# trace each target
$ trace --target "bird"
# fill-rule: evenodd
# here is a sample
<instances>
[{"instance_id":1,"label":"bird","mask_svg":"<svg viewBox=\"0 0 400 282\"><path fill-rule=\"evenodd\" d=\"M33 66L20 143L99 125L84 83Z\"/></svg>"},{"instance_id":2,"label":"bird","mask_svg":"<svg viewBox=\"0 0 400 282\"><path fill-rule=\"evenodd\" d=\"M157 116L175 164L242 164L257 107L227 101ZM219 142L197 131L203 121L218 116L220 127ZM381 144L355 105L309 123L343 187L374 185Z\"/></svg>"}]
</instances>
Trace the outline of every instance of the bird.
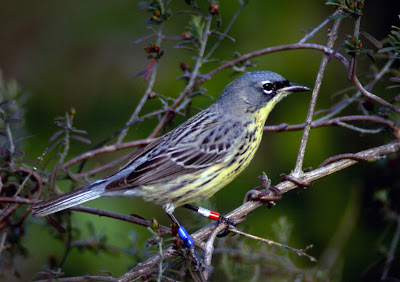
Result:
<instances>
[{"instance_id":1,"label":"bird","mask_svg":"<svg viewBox=\"0 0 400 282\"><path fill-rule=\"evenodd\" d=\"M277 103L290 94L296 92L309 91L308 87L289 81L279 74L269 71L252 71L244 74L227 85L217 101L207 108L201 111L173 130L152 142L116 172L91 184L33 205L33 216L45 216L100 197L141 197L145 200L161 205L172 220L180 226L174 214L175 208L210 197L228 184L246 168L253 158L260 144L263 133L263 128L268 116Z\"/></svg>"}]
</instances>

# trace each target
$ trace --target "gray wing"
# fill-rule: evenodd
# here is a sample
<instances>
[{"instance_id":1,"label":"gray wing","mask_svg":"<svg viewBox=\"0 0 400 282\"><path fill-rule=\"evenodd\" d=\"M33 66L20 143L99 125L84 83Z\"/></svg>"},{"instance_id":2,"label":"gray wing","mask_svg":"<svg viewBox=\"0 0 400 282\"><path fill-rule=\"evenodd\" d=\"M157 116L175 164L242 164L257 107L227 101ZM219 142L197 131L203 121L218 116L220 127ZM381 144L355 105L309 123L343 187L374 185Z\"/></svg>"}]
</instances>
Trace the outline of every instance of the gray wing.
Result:
<instances>
[{"instance_id":1,"label":"gray wing","mask_svg":"<svg viewBox=\"0 0 400 282\"><path fill-rule=\"evenodd\" d=\"M240 122L232 121L222 121L214 115L205 113L201 115L196 116L165 136L163 140L144 155L145 161L136 167L126 178L117 180L107 186L106 190L114 190L143 185L148 185L165 181L190 173L207 168L215 164L227 162L232 158L231 150L235 150L238 145L241 136L245 134Z\"/></svg>"}]
</instances>

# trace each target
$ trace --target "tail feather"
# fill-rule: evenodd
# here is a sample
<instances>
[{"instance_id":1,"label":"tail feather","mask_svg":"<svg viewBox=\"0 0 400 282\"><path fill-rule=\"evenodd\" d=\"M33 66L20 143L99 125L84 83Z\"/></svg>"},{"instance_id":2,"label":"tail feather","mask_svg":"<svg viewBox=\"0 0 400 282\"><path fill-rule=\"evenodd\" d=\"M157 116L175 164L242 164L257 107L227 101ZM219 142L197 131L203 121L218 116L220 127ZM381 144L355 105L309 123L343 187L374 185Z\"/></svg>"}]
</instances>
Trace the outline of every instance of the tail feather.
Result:
<instances>
[{"instance_id":1,"label":"tail feather","mask_svg":"<svg viewBox=\"0 0 400 282\"><path fill-rule=\"evenodd\" d=\"M87 201L95 199L101 196L104 192L104 185L101 184L106 181L104 181L99 183L98 182L72 191L50 199L38 203L32 206L33 212L32 216L45 216L68 208L79 204Z\"/></svg>"}]
</instances>

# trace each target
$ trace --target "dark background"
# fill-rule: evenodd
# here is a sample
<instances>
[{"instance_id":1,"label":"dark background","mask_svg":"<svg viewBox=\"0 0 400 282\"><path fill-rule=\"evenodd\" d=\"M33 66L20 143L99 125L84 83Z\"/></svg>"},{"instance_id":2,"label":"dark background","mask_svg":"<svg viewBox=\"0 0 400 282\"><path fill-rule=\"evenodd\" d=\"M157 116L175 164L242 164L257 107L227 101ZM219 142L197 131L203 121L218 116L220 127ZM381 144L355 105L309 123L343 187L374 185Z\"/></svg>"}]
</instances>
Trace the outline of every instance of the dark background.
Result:
<instances>
[{"instance_id":1,"label":"dark background","mask_svg":"<svg viewBox=\"0 0 400 282\"><path fill-rule=\"evenodd\" d=\"M152 39L132 46L133 41L152 32L147 28L146 19L151 15L139 10L136 1L0 1L0 67L6 80L15 79L29 95L25 115L27 134L35 135L26 144L27 159L37 159L48 145L48 139L56 130L53 118L64 115L72 107L76 109L75 126L87 131L93 146L74 142L69 155L69 159L88 150L125 124L142 96L147 84L140 78L134 78L135 74L145 68L149 62L143 49ZM344 280L353 280L361 277L370 265L379 258L378 239L385 225L381 222L373 222L370 216L374 211L370 204L370 195L363 176L372 174L379 170L379 163L358 165L318 181L309 189L299 192L291 191L273 210L259 209L250 215L240 229L264 237L271 236L271 223L285 215L294 226L290 244L301 249L311 243L315 247L308 252L318 259L327 248L342 220L346 207L353 209L354 221L338 247ZM214 55L222 60L231 60L234 51L243 54L267 47L298 42L304 35L303 30L318 26L334 9L330 6L325 6L322 1L293 1L251 1L234 24L229 34L236 42L225 40ZM250 167L231 184L213 197L210 203L223 214L240 205L246 192L261 183L257 178L264 170L275 184L279 182L281 173L289 173L294 166L302 132L266 133L262 145ZM304 167L317 167L320 162L335 154L353 152L383 143L385 136L363 136L342 128L313 129L308 145ZM256 69L276 71L290 80L312 87L323 55L311 49L276 53L258 58ZM43 218L33 219L25 239L30 256L20 259L23 279L28 280L47 263L47 254L62 255L64 246L49 235L52 231ZM90 221L99 233L108 235L109 242L123 247L129 244L137 244L138 252L146 254L144 240L151 236L145 228L89 215L74 213L75 225L82 229ZM97 270L109 270L116 276L123 274L135 263L128 255L112 256L78 251L74 248L63 269L68 275L97 274ZM185 85L175 78L182 74L179 65L181 61L193 66L192 53L174 48L176 41L162 43L165 54L160 62L155 92L176 98ZM380 40L389 33L392 25L400 25L398 18L399 4L376 0L366 1L361 28ZM87 205L122 213L135 213L149 219L155 217L165 225L170 225L161 208L137 199L99 199ZM292 96L277 106L266 124L303 123L307 112L310 94L303 93ZM340 63L332 61L325 76L317 109L325 109L340 98L332 96L335 92L352 85L346 80L346 71ZM167 36L180 36L189 19L190 15L180 15L176 12L186 8L184 1L173 1L171 7L175 14L165 23L164 32ZM212 97L217 98L225 85L233 79L227 69L202 85ZM131 128L126 140L142 139L151 131L158 120L154 118ZM220 1L222 23L227 24L238 5L234 2ZM100 157L88 163L88 168L114 159L123 153L119 152ZM353 20L345 20L337 44L345 39L347 34L352 34ZM368 72L369 60L365 57L360 59L358 70L360 76ZM374 92L386 99L396 93L377 85ZM211 99L199 97L192 103L197 107L204 108L212 103ZM155 99L148 102L142 112L143 115L160 106L160 102ZM310 41L325 44L327 28ZM179 210L178 214L186 223L197 218ZM296 264L308 267L315 265L293 255ZM205 74L220 64L216 62L208 64L201 70ZM175 118L174 127L188 118ZM66 189L60 180L59 187Z\"/></svg>"}]
</instances>

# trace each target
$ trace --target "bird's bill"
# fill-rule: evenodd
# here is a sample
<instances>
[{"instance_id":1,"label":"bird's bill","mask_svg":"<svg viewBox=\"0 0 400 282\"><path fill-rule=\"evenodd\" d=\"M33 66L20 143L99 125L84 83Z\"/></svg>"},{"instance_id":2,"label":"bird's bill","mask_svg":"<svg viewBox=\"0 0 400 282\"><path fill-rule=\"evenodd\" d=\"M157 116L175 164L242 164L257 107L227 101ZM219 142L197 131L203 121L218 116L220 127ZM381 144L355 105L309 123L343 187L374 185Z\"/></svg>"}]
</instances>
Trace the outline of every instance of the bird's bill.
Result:
<instances>
[{"instance_id":1,"label":"bird's bill","mask_svg":"<svg viewBox=\"0 0 400 282\"><path fill-rule=\"evenodd\" d=\"M290 85L282 88L279 90L282 91L291 93L294 92L300 92L312 90L308 87L304 86L300 84L290 82Z\"/></svg>"}]
</instances>

